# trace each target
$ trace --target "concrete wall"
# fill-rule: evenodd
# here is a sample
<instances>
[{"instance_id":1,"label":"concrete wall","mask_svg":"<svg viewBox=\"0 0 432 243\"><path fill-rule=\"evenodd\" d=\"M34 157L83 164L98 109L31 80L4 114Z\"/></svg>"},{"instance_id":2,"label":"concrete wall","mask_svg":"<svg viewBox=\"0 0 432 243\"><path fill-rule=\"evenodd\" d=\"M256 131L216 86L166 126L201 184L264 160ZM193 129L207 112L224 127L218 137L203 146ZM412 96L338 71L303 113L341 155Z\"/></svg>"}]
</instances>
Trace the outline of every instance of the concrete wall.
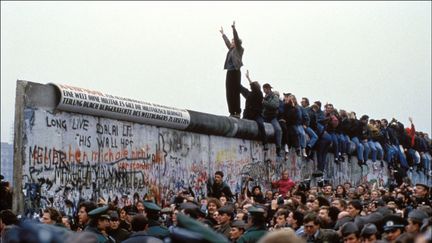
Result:
<instances>
[{"instance_id":1,"label":"concrete wall","mask_svg":"<svg viewBox=\"0 0 432 243\"><path fill-rule=\"evenodd\" d=\"M15 157L15 184L14 199L19 203L13 207L17 211L30 213L52 203L60 209L65 208L65 198L76 204L80 199L95 199L101 196L108 200L121 199L122 195L129 195L129 200L136 192L141 198L146 194L154 195L159 201L170 200L175 193L191 187L197 197L203 197L206 193L205 181L219 169L226 175L224 179L231 187L234 193L239 193L247 174L256 179L252 184L258 184L268 190L270 180L277 179L282 169L289 169L291 178L298 181L309 178L316 165L314 161L306 162L291 153L288 160L276 159L274 144L265 154L259 141L238 137L237 133L223 131L233 136L229 137L174 129L77 113L56 110L55 91L52 86L20 81L17 84L17 94L21 94L16 103L23 102L22 106L17 107L17 113L21 112L22 120L16 121L16 131L23 131L15 135L15 147L19 147L19 153ZM346 162L339 165L329 162L326 170L328 178L335 184L349 181L354 184L367 181L383 185L388 177L386 170L373 171L368 168L361 170L354 159L351 164ZM200 130L200 123L193 119L197 114L205 119L205 113L192 112L191 123ZM256 136L249 131L245 137ZM238 120L246 123L249 130L253 124Z\"/></svg>"}]
</instances>

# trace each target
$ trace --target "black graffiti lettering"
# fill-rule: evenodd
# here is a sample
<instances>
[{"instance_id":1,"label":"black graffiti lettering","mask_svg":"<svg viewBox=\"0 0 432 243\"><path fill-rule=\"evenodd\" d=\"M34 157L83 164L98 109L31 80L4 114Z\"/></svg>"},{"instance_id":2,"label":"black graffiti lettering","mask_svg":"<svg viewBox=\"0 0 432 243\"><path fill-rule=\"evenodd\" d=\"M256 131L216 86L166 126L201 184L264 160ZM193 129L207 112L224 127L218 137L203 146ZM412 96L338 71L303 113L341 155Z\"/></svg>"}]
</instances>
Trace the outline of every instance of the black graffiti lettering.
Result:
<instances>
[{"instance_id":1,"label":"black graffiti lettering","mask_svg":"<svg viewBox=\"0 0 432 243\"><path fill-rule=\"evenodd\" d=\"M99 148L117 148L117 139L115 137L109 136L102 136L100 137L96 137L97 143Z\"/></svg>"},{"instance_id":2,"label":"black graffiti lettering","mask_svg":"<svg viewBox=\"0 0 432 243\"><path fill-rule=\"evenodd\" d=\"M133 144L133 141L129 139L125 138L121 138L121 144L123 148Z\"/></svg>"},{"instance_id":3,"label":"black graffiti lettering","mask_svg":"<svg viewBox=\"0 0 432 243\"><path fill-rule=\"evenodd\" d=\"M74 118L72 121L72 129L75 130L81 129L87 131L89 126L89 121L87 119L81 118Z\"/></svg>"},{"instance_id":4,"label":"black graffiti lettering","mask_svg":"<svg viewBox=\"0 0 432 243\"><path fill-rule=\"evenodd\" d=\"M89 148L91 147L91 136L82 135L78 134L76 134L76 138L78 141L78 145L81 146L85 146Z\"/></svg>"},{"instance_id":5,"label":"black graffiti lettering","mask_svg":"<svg viewBox=\"0 0 432 243\"><path fill-rule=\"evenodd\" d=\"M119 135L119 130L118 125L113 125L103 124L97 123L96 126L96 133L101 134L117 136Z\"/></svg>"},{"instance_id":6,"label":"black graffiti lettering","mask_svg":"<svg viewBox=\"0 0 432 243\"><path fill-rule=\"evenodd\" d=\"M128 137L132 137L133 136L132 131L132 127L129 125L123 125L122 128L122 136Z\"/></svg>"},{"instance_id":7,"label":"black graffiti lettering","mask_svg":"<svg viewBox=\"0 0 432 243\"><path fill-rule=\"evenodd\" d=\"M46 117L46 126L49 127L60 128L65 130L66 131L67 131L67 127L66 120L57 118L49 118L47 115Z\"/></svg>"}]
</instances>

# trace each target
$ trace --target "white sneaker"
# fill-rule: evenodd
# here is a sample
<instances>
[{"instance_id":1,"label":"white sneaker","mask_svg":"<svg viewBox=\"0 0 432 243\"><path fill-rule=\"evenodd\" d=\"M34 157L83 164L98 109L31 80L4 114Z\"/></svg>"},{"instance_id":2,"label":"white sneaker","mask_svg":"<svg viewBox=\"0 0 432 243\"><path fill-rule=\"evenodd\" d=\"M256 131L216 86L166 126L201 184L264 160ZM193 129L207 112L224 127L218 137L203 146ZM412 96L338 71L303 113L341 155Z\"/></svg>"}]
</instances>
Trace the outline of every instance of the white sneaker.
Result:
<instances>
[{"instance_id":1,"label":"white sneaker","mask_svg":"<svg viewBox=\"0 0 432 243\"><path fill-rule=\"evenodd\" d=\"M285 152L288 153L289 151L287 143L284 148Z\"/></svg>"}]
</instances>

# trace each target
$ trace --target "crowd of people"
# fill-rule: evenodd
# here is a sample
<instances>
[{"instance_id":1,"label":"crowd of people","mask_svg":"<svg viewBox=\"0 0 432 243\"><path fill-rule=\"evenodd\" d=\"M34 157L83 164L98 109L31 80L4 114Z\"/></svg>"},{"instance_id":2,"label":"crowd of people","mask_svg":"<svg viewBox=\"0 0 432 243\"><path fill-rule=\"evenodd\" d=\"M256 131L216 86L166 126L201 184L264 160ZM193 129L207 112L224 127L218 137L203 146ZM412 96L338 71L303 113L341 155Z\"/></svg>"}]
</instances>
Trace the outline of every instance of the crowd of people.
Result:
<instances>
[{"instance_id":1,"label":"crowd of people","mask_svg":"<svg viewBox=\"0 0 432 243\"><path fill-rule=\"evenodd\" d=\"M11 209L11 203L3 203L6 199L2 195L0 217L1 242L126 242L259 242L263 243L294 242L419 242L432 242L432 204L430 185L418 183L414 185L406 175L407 171L414 168L424 173L429 178L432 174L430 165L432 146L428 134L417 131L411 117L409 127L394 119L369 119L368 115L363 115L358 119L356 113L337 109L330 103L323 105L317 100L311 105L307 97L302 97L300 105L293 93L279 93L267 82L261 87L258 81L252 81L248 70L246 76L250 86L250 90L241 84L242 57L244 49L233 22L233 41L229 41L222 28L220 32L228 49L224 67L227 71L226 82L227 100L230 116L240 119L240 93L246 99L243 118L256 121L264 150L268 150L268 137L264 128L264 122L271 123L274 129L274 140L277 156L286 156L290 149L306 160L317 159L317 169L313 175L320 176L324 175L328 153L334 153L334 163L351 162L351 156L356 156L360 168L370 159L375 168L384 167L384 160L393 176L385 188L368 184L352 185L348 182L335 186L325 183L312 187L308 181L293 181L288 176L288 171L283 171L279 180L271 182L271 190L263 191L261 185L253 184L253 178L247 178L240 195L234 195L229 185L224 182L224 172L218 171L207 181L207 197L198 200L191 190L181 191L166 204L156 201L154 197L134 197L130 203L120 207L117 201L107 201L103 198L94 201L82 201L68 212L60 211L52 205L42 209L32 218L15 214Z\"/></svg>"},{"instance_id":2,"label":"crowd of people","mask_svg":"<svg viewBox=\"0 0 432 243\"><path fill-rule=\"evenodd\" d=\"M207 197L198 201L190 190L181 191L165 205L161 205L152 198L142 198L136 197L134 202L120 208L116 202L107 202L101 197L97 202L83 201L72 212L72 216L53 207L44 208L36 218L29 219L17 217L10 209L1 210L0 215L1 242L151 242L282 242L426 242L432 242L432 202L429 185L421 184L412 185L409 180L405 180L401 185L385 188L367 184L363 184L353 187L349 182L335 187L329 184L314 187L304 182L294 182L288 176L288 171L283 171L280 179L271 183L272 189L263 192L260 186L246 183L241 196L234 196L228 184L224 182L224 174L218 170L207 182Z\"/></svg>"},{"instance_id":3,"label":"crowd of people","mask_svg":"<svg viewBox=\"0 0 432 243\"><path fill-rule=\"evenodd\" d=\"M229 50L226 57L224 67L227 71L226 86L227 100L230 116L240 118L240 93L245 99L245 105L242 119L255 120L258 126L259 137L262 141L264 150L268 149L264 126L264 122L271 123L274 129L274 138L277 156L288 155L289 150L293 149L298 155L311 160L316 153L317 169L313 175L321 177L324 173L328 152L334 153L334 163L350 161L351 156L357 156L358 166L363 167L370 158L375 171L384 165L383 161L387 162L389 171L396 171L404 177L407 171L414 168L428 176L432 176L431 163L432 142L428 134L420 131L416 131L412 117L409 118L410 126L405 128L404 124L393 118L389 121L385 118L378 118L370 119L368 115L363 115L358 118L354 111L338 110L330 103L326 103L323 108L321 101L315 101L312 105L307 97L302 97L299 104L296 96L291 93L279 93L268 83L262 84L262 91L258 81L252 81L248 69L245 76L249 82L250 90L241 84L241 76L242 58L244 51L234 23L232 27L234 37L230 43L221 28L222 36Z\"/></svg>"}]
</instances>

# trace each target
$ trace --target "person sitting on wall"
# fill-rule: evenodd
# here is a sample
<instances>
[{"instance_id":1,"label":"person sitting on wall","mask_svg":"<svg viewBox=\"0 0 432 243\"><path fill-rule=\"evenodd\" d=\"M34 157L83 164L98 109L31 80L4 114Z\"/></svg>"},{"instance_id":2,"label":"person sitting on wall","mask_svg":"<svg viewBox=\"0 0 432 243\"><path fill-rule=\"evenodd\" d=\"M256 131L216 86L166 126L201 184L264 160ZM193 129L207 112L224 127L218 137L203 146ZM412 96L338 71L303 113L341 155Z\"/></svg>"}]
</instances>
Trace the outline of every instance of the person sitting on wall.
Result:
<instances>
[{"instance_id":1,"label":"person sitting on wall","mask_svg":"<svg viewBox=\"0 0 432 243\"><path fill-rule=\"evenodd\" d=\"M245 103L245 108L243 112L243 119L253 120L257 122L259 133L259 137L260 137L264 147L264 151L268 149L263 116L262 118L263 102L263 94L261 90L260 84L256 81L252 81L249 76L249 69L246 73L246 77L248 80L250 85L251 91L241 85L241 93L246 100Z\"/></svg>"},{"instance_id":2,"label":"person sitting on wall","mask_svg":"<svg viewBox=\"0 0 432 243\"><path fill-rule=\"evenodd\" d=\"M233 195L229 186L224 182L223 181L223 177L224 175L222 171L216 171L215 174L214 178L210 178L207 182L207 197L221 198L222 194L226 196L228 200L228 201L232 201Z\"/></svg>"},{"instance_id":3,"label":"person sitting on wall","mask_svg":"<svg viewBox=\"0 0 432 243\"><path fill-rule=\"evenodd\" d=\"M282 131L278 119L279 98L272 92L272 87L270 84L266 83L262 86L265 94L263 101L263 110L262 114L265 122L268 122L272 124L274 130L276 147L276 152L277 156L281 156Z\"/></svg>"}]
</instances>

